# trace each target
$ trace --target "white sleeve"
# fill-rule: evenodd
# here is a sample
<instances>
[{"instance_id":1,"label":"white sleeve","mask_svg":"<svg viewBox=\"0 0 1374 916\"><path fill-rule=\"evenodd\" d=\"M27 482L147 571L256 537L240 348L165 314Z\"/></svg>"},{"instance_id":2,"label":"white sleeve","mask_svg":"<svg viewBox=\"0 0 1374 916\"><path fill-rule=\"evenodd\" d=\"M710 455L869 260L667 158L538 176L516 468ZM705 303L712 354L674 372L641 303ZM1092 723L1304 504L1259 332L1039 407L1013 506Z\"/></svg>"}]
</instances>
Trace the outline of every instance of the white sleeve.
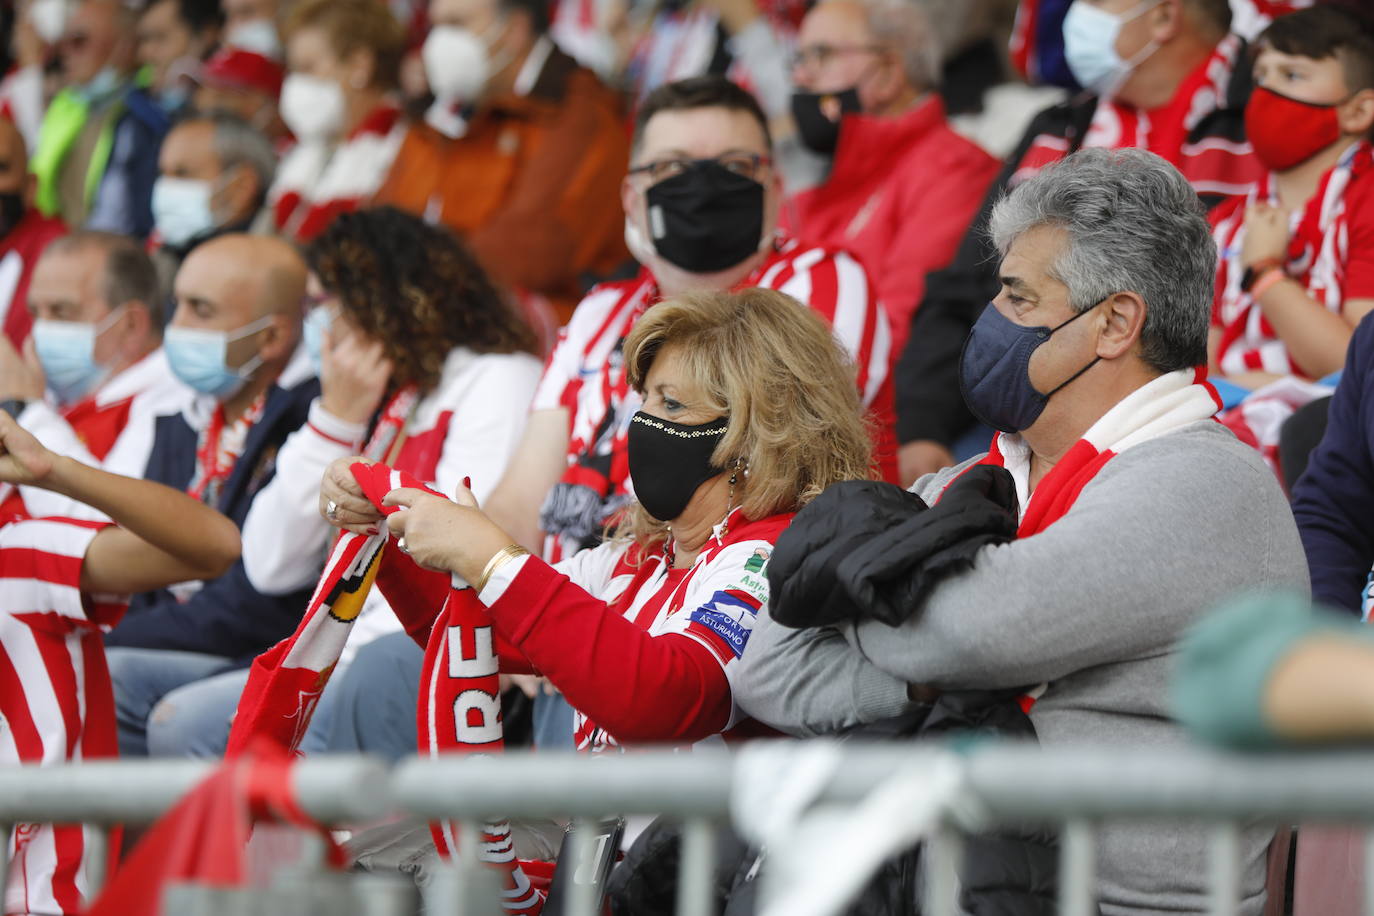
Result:
<instances>
[{"instance_id":1,"label":"white sleeve","mask_svg":"<svg viewBox=\"0 0 1374 916\"><path fill-rule=\"evenodd\" d=\"M317 582L333 529L319 514L318 499L321 479L327 466L334 460L358 453L366 426L345 422L324 411L318 398L311 404L308 422L289 437L278 453L274 478L255 496L243 527L243 563L251 585L264 595L282 595Z\"/></svg>"},{"instance_id":2,"label":"white sleeve","mask_svg":"<svg viewBox=\"0 0 1374 916\"><path fill-rule=\"evenodd\" d=\"M435 486L442 493L450 497L464 477L470 477L472 490L480 505L497 485L522 436L529 414L530 403L540 379L540 363L534 357L520 354L478 357L478 373L464 381L464 389L454 407L454 414L435 472Z\"/></svg>"}]
</instances>

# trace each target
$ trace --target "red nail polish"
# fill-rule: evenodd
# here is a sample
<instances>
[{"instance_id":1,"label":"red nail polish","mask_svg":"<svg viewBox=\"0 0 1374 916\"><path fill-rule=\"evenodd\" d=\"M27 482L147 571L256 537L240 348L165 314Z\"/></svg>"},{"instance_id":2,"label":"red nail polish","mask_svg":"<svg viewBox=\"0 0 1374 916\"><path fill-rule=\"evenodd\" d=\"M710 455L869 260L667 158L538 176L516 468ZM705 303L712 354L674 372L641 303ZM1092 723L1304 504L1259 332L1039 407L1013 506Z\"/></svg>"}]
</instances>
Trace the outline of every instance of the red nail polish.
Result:
<instances>
[{"instance_id":1,"label":"red nail polish","mask_svg":"<svg viewBox=\"0 0 1374 916\"><path fill-rule=\"evenodd\" d=\"M471 480L470 476L465 476L463 480L463 484L466 489L471 489Z\"/></svg>"}]
</instances>

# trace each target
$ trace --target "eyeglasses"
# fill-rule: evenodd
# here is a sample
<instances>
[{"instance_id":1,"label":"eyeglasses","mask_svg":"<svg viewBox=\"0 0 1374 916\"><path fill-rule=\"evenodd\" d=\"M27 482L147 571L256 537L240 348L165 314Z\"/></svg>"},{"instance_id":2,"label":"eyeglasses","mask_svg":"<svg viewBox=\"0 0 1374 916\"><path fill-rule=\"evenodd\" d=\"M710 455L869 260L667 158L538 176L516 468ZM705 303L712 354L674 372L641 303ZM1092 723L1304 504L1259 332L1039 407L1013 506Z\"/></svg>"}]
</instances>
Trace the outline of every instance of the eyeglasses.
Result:
<instances>
[{"instance_id":1,"label":"eyeglasses","mask_svg":"<svg viewBox=\"0 0 1374 916\"><path fill-rule=\"evenodd\" d=\"M801 48L793 55L791 63L794 69L810 70L823 67L836 58L854 54L884 54L887 49L878 45L833 45L822 43Z\"/></svg>"},{"instance_id":2,"label":"eyeglasses","mask_svg":"<svg viewBox=\"0 0 1374 916\"><path fill-rule=\"evenodd\" d=\"M700 159L692 158L669 158L657 160L628 169L631 175L647 175L653 184L671 178L708 163L714 163L735 174L757 181L765 168L771 165L771 158L757 154L731 153L717 157Z\"/></svg>"}]
</instances>

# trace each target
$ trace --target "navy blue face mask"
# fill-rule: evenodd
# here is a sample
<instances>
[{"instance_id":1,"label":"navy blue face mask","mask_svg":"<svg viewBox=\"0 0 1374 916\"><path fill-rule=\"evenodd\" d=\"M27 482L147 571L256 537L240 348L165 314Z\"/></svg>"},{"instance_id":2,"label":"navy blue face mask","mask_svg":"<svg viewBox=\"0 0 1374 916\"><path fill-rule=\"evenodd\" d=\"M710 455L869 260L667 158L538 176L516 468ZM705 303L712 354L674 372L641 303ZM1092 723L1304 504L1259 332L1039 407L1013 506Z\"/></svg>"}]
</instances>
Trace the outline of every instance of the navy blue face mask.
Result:
<instances>
[{"instance_id":1,"label":"navy blue face mask","mask_svg":"<svg viewBox=\"0 0 1374 916\"><path fill-rule=\"evenodd\" d=\"M960 360L960 388L966 404L978 419L997 430L1012 433L1026 430L1038 419L1050 397L1075 380L1101 359L1096 357L1068 379L1046 394L1036 390L1029 377L1028 365L1033 353L1055 333L1092 309L1081 312L1052 328L1044 326L1021 326L1008 319L993 305L989 303L973 327L964 345Z\"/></svg>"}]
</instances>

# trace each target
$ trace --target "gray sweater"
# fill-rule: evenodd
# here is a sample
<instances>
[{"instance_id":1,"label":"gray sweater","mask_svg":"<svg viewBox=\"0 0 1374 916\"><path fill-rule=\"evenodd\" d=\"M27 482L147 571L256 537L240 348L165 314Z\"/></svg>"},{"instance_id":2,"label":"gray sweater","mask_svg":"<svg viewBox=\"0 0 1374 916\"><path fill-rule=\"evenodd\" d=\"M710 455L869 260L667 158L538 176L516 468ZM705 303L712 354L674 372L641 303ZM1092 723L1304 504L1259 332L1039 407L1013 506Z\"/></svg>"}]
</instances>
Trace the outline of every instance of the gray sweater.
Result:
<instances>
[{"instance_id":1,"label":"gray sweater","mask_svg":"<svg viewBox=\"0 0 1374 916\"><path fill-rule=\"evenodd\" d=\"M1203 421L1136 446L1107 462L1064 517L1036 536L981 550L973 568L938 587L920 616L895 629L874 621L841 628L789 630L761 614L742 659L728 669L736 702L755 718L795 735L814 735L891 716L905 709L908 682L950 689L1049 685L1030 715L1044 745L1179 746L1187 739L1167 713L1167 689L1175 640L1188 625L1222 599L1240 590L1269 588L1308 590L1306 563L1291 512L1276 479L1257 454L1213 421ZM1206 841L1202 829L1180 826L1116 825L1098 833L1097 861L1102 914L1199 913L1206 911ZM1263 904L1264 856L1271 830L1249 830L1243 835L1244 914L1258 914ZM965 465L919 479L913 490L930 502Z\"/></svg>"}]
</instances>

